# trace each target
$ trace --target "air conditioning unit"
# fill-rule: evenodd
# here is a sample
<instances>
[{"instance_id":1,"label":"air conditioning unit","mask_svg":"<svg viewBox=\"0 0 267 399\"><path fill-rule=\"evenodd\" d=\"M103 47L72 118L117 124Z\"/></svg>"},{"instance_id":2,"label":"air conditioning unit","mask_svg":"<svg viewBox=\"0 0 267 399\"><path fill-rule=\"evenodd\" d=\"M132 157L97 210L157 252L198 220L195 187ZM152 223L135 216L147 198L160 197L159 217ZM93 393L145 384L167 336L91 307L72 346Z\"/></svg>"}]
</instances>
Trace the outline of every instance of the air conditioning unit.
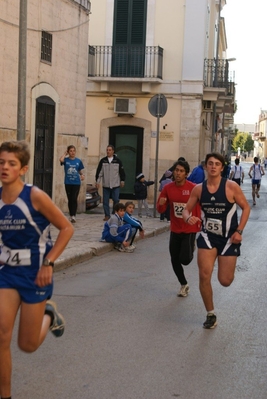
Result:
<instances>
[{"instance_id":1,"label":"air conditioning unit","mask_svg":"<svg viewBox=\"0 0 267 399\"><path fill-rule=\"evenodd\" d=\"M114 113L121 114L135 114L136 112L136 99L134 98L115 98L114 107Z\"/></svg>"},{"instance_id":2,"label":"air conditioning unit","mask_svg":"<svg viewBox=\"0 0 267 399\"><path fill-rule=\"evenodd\" d=\"M209 112L213 111L212 110L212 102L210 101L204 101L204 111Z\"/></svg>"}]
</instances>

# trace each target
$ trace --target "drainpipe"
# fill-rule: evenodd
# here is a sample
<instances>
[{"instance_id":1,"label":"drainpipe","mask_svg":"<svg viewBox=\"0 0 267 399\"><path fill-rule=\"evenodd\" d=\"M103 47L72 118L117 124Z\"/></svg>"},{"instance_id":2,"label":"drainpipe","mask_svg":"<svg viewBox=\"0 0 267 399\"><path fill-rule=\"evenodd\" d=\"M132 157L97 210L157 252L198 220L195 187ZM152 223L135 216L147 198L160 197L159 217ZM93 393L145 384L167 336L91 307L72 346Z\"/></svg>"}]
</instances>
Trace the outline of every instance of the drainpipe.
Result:
<instances>
[{"instance_id":1,"label":"drainpipe","mask_svg":"<svg viewBox=\"0 0 267 399\"><path fill-rule=\"evenodd\" d=\"M219 52L220 26L221 6L221 0L219 0L219 5L218 22L217 41L216 45L216 49L215 68L214 83L214 87L217 87L218 81L218 66ZM213 106L213 126L211 142L211 151L212 153L215 149L216 128L217 113L216 108L216 101Z\"/></svg>"},{"instance_id":2,"label":"drainpipe","mask_svg":"<svg viewBox=\"0 0 267 399\"><path fill-rule=\"evenodd\" d=\"M26 116L26 72L27 50L27 0L20 0L20 5L19 28L19 45L18 68L18 88L17 111L17 140L25 140L25 132L26 126L25 122Z\"/></svg>"}]
</instances>

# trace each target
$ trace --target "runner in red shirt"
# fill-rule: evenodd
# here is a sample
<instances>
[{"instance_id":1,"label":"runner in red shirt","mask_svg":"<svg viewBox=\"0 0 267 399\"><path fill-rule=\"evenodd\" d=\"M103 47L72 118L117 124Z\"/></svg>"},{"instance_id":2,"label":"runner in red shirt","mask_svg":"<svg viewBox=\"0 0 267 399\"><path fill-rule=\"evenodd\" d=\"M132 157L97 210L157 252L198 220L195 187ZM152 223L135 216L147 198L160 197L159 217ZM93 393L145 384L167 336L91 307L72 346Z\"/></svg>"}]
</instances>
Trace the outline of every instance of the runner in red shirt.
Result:
<instances>
[{"instance_id":1,"label":"runner in red shirt","mask_svg":"<svg viewBox=\"0 0 267 399\"><path fill-rule=\"evenodd\" d=\"M183 265L188 265L192 260L195 247L195 237L201 226L200 224L192 225L187 224L183 219L182 212L190 196L190 194L195 185L195 184L186 180L190 170L189 162L183 161L177 161L174 165L174 169L173 174L174 178L173 182L165 186L159 196L157 203L157 209L159 213L164 213L168 205L170 205L170 219L171 223L170 228L171 231L170 236L169 248L173 270L181 285L181 287L177 295L181 297L185 297L188 295L189 289L184 273ZM200 218L200 206L196 205L191 214Z\"/></svg>"}]
</instances>

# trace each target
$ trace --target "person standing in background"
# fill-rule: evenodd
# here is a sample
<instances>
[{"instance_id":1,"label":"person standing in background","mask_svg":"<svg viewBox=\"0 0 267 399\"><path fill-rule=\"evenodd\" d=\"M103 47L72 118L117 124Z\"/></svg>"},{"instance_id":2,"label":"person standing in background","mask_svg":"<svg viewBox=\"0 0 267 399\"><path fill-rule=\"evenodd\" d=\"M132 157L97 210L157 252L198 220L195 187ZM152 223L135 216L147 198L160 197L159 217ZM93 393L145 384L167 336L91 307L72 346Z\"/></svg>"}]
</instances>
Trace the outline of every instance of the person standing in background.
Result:
<instances>
[{"instance_id":1,"label":"person standing in background","mask_svg":"<svg viewBox=\"0 0 267 399\"><path fill-rule=\"evenodd\" d=\"M192 182L196 184L202 183L205 179L205 173L204 169L205 165L205 161L201 161L201 163L193 169L192 173L191 173L187 179L187 180Z\"/></svg>"},{"instance_id":2,"label":"person standing in background","mask_svg":"<svg viewBox=\"0 0 267 399\"><path fill-rule=\"evenodd\" d=\"M147 187L154 184L154 181L146 181L143 173L140 173L140 174L136 176L136 181L134 185L134 190L135 196L138 202L138 216L142 218L142 206L143 204L145 209L146 215L146 217L153 217L150 213L149 208L147 201Z\"/></svg>"},{"instance_id":3,"label":"person standing in background","mask_svg":"<svg viewBox=\"0 0 267 399\"><path fill-rule=\"evenodd\" d=\"M165 173L165 179L161 181L159 189L160 193L163 190L164 186L172 182L172 172L169 170L168 169ZM160 221L163 222L165 217L168 223L169 221L170 223L170 206L168 205L165 212L160 214Z\"/></svg>"},{"instance_id":4,"label":"person standing in background","mask_svg":"<svg viewBox=\"0 0 267 399\"><path fill-rule=\"evenodd\" d=\"M113 145L107 145L107 156L101 159L99 163L97 168L95 177L96 183L96 187L99 188L100 182L102 178L103 194L103 204L104 212L105 216L103 220L105 221L109 220L110 216L109 199L112 198L113 202L113 215L115 206L119 201L120 187L124 187L125 177L125 172L121 160L114 154L115 150Z\"/></svg>"},{"instance_id":5,"label":"person standing in background","mask_svg":"<svg viewBox=\"0 0 267 399\"><path fill-rule=\"evenodd\" d=\"M60 164L64 165L65 177L64 183L67 196L68 200L68 204L70 219L71 222L74 223L76 222L76 216L78 204L78 197L80 189L81 183L84 179L84 175L82 171L84 168L82 161L78 158L76 158L76 149L74 145L69 145L64 153L60 158Z\"/></svg>"}]
</instances>

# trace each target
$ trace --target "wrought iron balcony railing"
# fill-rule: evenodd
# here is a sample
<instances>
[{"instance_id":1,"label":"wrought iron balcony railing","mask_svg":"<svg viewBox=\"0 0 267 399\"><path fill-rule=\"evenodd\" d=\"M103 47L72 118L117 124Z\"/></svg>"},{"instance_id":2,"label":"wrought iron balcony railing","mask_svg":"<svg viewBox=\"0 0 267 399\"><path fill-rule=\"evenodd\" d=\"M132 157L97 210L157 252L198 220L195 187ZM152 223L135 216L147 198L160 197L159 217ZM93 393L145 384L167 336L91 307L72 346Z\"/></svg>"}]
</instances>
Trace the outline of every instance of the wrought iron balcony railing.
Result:
<instances>
[{"instance_id":1,"label":"wrought iron balcony railing","mask_svg":"<svg viewBox=\"0 0 267 399\"><path fill-rule=\"evenodd\" d=\"M227 91L227 95L235 95L235 89L234 76L229 73L229 61L226 59L204 59L204 87L210 87L225 88Z\"/></svg>"},{"instance_id":2,"label":"wrought iron balcony railing","mask_svg":"<svg viewBox=\"0 0 267 399\"><path fill-rule=\"evenodd\" d=\"M163 50L161 47L133 45L129 46L125 45L117 45L115 46L89 46L88 67L88 76L102 78L112 77L123 78L157 78L162 79L163 69Z\"/></svg>"},{"instance_id":3,"label":"wrought iron balcony railing","mask_svg":"<svg viewBox=\"0 0 267 399\"><path fill-rule=\"evenodd\" d=\"M77 3L83 7L89 12L91 11L91 1L89 0L73 0Z\"/></svg>"}]
</instances>

